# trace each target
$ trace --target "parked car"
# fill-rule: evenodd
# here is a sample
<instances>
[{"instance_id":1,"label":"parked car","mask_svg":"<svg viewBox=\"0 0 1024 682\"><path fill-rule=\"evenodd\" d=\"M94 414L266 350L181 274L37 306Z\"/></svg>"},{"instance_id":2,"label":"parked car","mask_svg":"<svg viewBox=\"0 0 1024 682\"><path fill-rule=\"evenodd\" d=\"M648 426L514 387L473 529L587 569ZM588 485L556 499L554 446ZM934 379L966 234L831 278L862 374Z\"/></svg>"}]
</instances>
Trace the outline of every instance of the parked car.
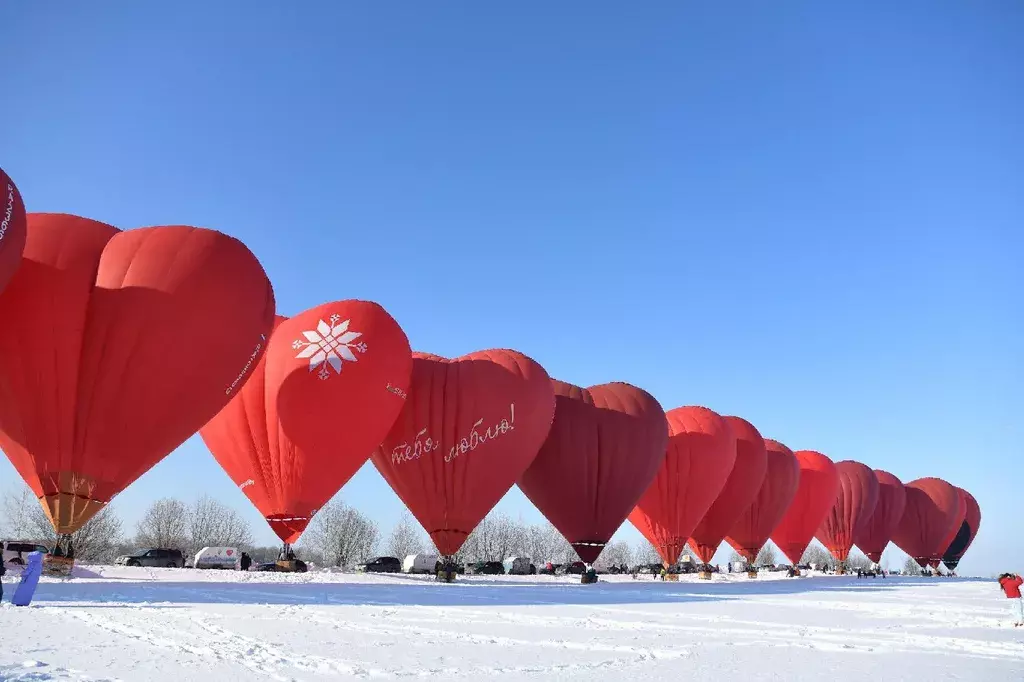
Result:
<instances>
[{"instance_id":1,"label":"parked car","mask_svg":"<svg viewBox=\"0 0 1024 682\"><path fill-rule=\"evenodd\" d=\"M397 557L382 556L384 557L377 557L367 563L356 566L357 571L363 572L398 573L402 571L402 563Z\"/></svg>"},{"instance_id":2,"label":"parked car","mask_svg":"<svg viewBox=\"0 0 1024 682\"><path fill-rule=\"evenodd\" d=\"M143 566L150 567L183 568L185 561L181 551L176 549L156 548L138 550L133 553L119 557L115 562L120 565L139 567Z\"/></svg>"},{"instance_id":3,"label":"parked car","mask_svg":"<svg viewBox=\"0 0 1024 682\"><path fill-rule=\"evenodd\" d=\"M37 551L41 552L45 555L49 551L47 547L35 543L23 541L2 541L0 544L0 556L3 564L8 565L25 565L28 554Z\"/></svg>"},{"instance_id":4,"label":"parked car","mask_svg":"<svg viewBox=\"0 0 1024 682\"><path fill-rule=\"evenodd\" d=\"M496 561L483 561L476 562L467 566L467 572L480 575L505 575L505 568L502 562Z\"/></svg>"}]
</instances>

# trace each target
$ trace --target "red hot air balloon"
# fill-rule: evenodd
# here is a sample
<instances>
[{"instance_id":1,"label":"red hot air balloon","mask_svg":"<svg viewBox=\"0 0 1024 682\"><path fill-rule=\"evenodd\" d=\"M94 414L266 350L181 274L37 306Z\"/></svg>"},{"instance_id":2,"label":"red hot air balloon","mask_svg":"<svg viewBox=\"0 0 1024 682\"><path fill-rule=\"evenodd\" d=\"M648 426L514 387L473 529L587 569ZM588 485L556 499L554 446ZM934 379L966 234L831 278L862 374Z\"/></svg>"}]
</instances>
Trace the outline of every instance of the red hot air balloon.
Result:
<instances>
[{"instance_id":1,"label":"red hot air balloon","mask_svg":"<svg viewBox=\"0 0 1024 682\"><path fill-rule=\"evenodd\" d=\"M691 535L690 543L703 563L708 564L727 534L755 499L764 481L767 468L767 454L764 439L753 425L738 417L725 417L736 441L737 451L735 466L720 494Z\"/></svg>"},{"instance_id":2,"label":"red hot air balloon","mask_svg":"<svg viewBox=\"0 0 1024 682\"><path fill-rule=\"evenodd\" d=\"M0 168L0 229L0 292L5 287L20 264L25 244L27 219L24 204L17 188L9 176Z\"/></svg>"},{"instance_id":3,"label":"red hot air balloon","mask_svg":"<svg viewBox=\"0 0 1024 682\"><path fill-rule=\"evenodd\" d=\"M813 451L798 451L794 453L800 465L799 484L794 498L782 519L772 533L772 540L794 566L799 562L818 529L831 509L839 490L839 476L835 464L826 455Z\"/></svg>"},{"instance_id":4,"label":"red hot air balloon","mask_svg":"<svg viewBox=\"0 0 1024 682\"><path fill-rule=\"evenodd\" d=\"M847 460L835 463L839 476L839 489L834 502L817 533L818 538L839 562L845 562L852 547L856 544L858 533L867 525L877 503L879 483L873 471L865 465L854 461Z\"/></svg>"},{"instance_id":5,"label":"red hot air balloon","mask_svg":"<svg viewBox=\"0 0 1024 682\"><path fill-rule=\"evenodd\" d=\"M958 532L943 554L942 561L950 570L955 570L963 556L969 548L977 534L981 519L980 507L974 497L964 489L960 488L965 504L965 517Z\"/></svg>"},{"instance_id":6,"label":"red hot air balloon","mask_svg":"<svg viewBox=\"0 0 1024 682\"><path fill-rule=\"evenodd\" d=\"M960 521L963 501L955 487L938 478L928 477L913 481L905 485L906 499L905 511L893 535L892 541L920 565L932 565L936 568L948 544L944 542Z\"/></svg>"},{"instance_id":7,"label":"red hot air balloon","mask_svg":"<svg viewBox=\"0 0 1024 682\"><path fill-rule=\"evenodd\" d=\"M666 566L674 564L684 548L690 534L719 494L733 468L736 456L736 445L731 430L721 416L705 407L681 407L666 412L669 434L666 455L657 475L629 516L629 520L655 547Z\"/></svg>"},{"instance_id":8,"label":"red hot air balloon","mask_svg":"<svg viewBox=\"0 0 1024 682\"><path fill-rule=\"evenodd\" d=\"M791 504L799 485L800 464L793 452L786 446L774 440L765 439L767 466L764 480L754 500L734 524L726 539L733 548L748 562L754 562L761 549L765 544Z\"/></svg>"},{"instance_id":9,"label":"red hot air balloon","mask_svg":"<svg viewBox=\"0 0 1024 682\"><path fill-rule=\"evenodd\" d=\"M519 479L519 488L571 544L582 561L592 564L655 478L666 455L668 428L664 411L656 399L645 391L629 384L616 382L584 388L553 380L556 402L555 416L548 436L535 460Z\"/></svg>"},{"instance_id":10,"label":"red hot air balloon","mask_svg":"<svg viewBox=\"0 0 1024 682\"><path fill-rule=\"evenodd\" d=\"M241 242L215 231L182 226L141 228L124 232L99 222L64 214L30 214L23 261L0 299L0 437L0 445L22 477L40 499L58 534L70 535L116 495L192 435L240 390L259 360L274 321L274 291L258 261Z\"/></svg>"},{"instance_id":11,"label":"red hot air balloon","mask_svg":"<svg viewBox=\"0 0 1024 682\"><path fill-rule=\"evenodd\" d=\"M402 409L409 386L412 358L408 340L399 325L378 303L350 300L319 305L292 318L278 317L265 354L247 383L219 414L202 428L199 433L217 461L264 517L285 545L295 544L314 514L353 476L382 441Z\"/></svg>"},{"instance_id":12,"label":"red hot air balloon","mask_svg":"<svg viewBox=\"0 0 1024 682\"><path fill-rule=\"evenodd\" d=\"M548 375L538 362L513 350L485 350L452 360L424 353L414 353L411 386L404 410L372 457L376 468L428 533L443 557L457 553L469 534L508 491L537 454L551 424L555 401Z\"/></svg>"},{"instance_id":13,"label":"red hot air balloon","mask_svg":"<svg viewBox=\"0 0 1024 682\"><path fill-rule=\"evenodd\" d=\"M903 483L892 474L881 470L873 470L879 485L877 503L865 526L857 534L856 545L873 563L879 563L882 555L903 515L906 502L906 496Z\"/></svg>"}]
</instances>

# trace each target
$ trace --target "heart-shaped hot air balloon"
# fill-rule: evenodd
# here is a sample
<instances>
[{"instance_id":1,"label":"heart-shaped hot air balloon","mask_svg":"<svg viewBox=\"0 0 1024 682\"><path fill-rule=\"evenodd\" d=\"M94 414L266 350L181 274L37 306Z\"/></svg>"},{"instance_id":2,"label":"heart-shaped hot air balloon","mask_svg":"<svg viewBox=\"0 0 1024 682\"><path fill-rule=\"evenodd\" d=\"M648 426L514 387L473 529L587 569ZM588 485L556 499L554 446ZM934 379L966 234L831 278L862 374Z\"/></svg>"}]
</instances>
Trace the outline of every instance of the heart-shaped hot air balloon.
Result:
<instances>
[{"instance_id":1,"label":"heart-shaped hot air balloon","mask_svg":"<svg viewBox=\"0 0 1024 682\"><path fill-rule=\"evenodd\" d=\"M948 546L942 557L942 562L951 570L955 570L962 558L973 542L980 526L981 516L980 508L975 498L966 490L959 488L965 503L965 514L963 523L952 541Z\"/></svg>"},{"instance_id":2,"label":"heart-shaped hot air balloon","mask_svg":"<svg viewBox=\"0 0 1024 682\"><path fill-rule=\"evenodd\" d=\"M737 451L736 462L730 475L720 494L692 533L690 543L703 564L709 563L726 535L754 500L763 483L767 467L767 455L764 439L753 425L738 417L725 417L736 442Z\"/></svg>"},{"instance_id":3,"label":"heart-shaped hot air balloon","mask_svg":"<svg viewBox=\"0 0 1024 682\"><path fill-rule=\"evenodd\" d=\"M839 490L839 476L834 462L823 454L813 451L798 451L794 453L800 465L800 473L797 491L784 516L772 533L771 539L793 565L798 564L817 531L832 507Z\"/></svg>"},{"instance_id":4,"label":"heart-shaped hot air balloon","mask_svg":"<svg viewBox=\"0 0 1024 682\"><path fill-rule=\"evenodd\" d=\"M531 464L548 432L554 411L554 398L549 378L542 365L514 350L484 350L453 359L418 352L413 354L411 386L404 408L372 459L379 472L426 530L442 556L449 557L458 552L466 538L515 483L518 476Z\"/></svg>"},{"instance_id":5,"label":"heart-shaped hot air balloon","mask_svg":"<svg viewBox=\"0 0 1024 682\"><path fill-rule=\"evenodd\" d=\"M678 407L666 413L669 433L666 455L657 475L629 516L629 520L654 546L666 566L676 563L691 533L720 492L733 468L736 457L736 444L731 430L721 416L706 407Z\"/></svg>"},{"instance_id":6,"label":"heart-shaped hot air balloon","mask_svg":"<svg viewBox=\"0 0 1024 682\"><path fill-rule=\"evenodd\" d=\"M856 545L871 561L877 564L881 560L881 556L889 542L896 527L900 522L905 507L906 497L904 486L900 480L891 473L880 470L873 470L879 485L877 503L867 523L857 534Z\"/></svg>"},{"instance_id":7,"label":"heart-shaped hot air balloon","mask_svg":"<svg viewBox=\"0 0 1024 682\"><path fill-rule=\"evenodd\" d=\"M739 517L726 537L726 541L748 562L752 563L783 517L794 497L799 486L800 464L793 452L783 444L770 439L765 439L766 457L766 473L760 488L753 501Z\"/></svg>"},{"instance_id":8,"label":"heart-shaped hot air balloon","mask_svg":"<svg viewBox=\"0 0 1024 682\"><path fill-rule=\"evenodd\" d=\"M905 485L906 503L904 513L891 540L921 566L930 565L937 568L948 545L947 539L956 529L965 513L965 504L956 487L939 478L929 477L915 480Z\"/></svg>"},{"instance_id":9,"label":"heart-shaped hot air balloon","mask_svg":"<svg viewBox=\"0 0 1024 682\"><path fill-rule=\"evenodd\" d=\"M217 413L244 384L262 354L274 317L274 294L260 263L240 241L212 230L181 226L141 228L123 232L106 224L65 214L29 214L26 246L20 266L0 299L0 446L41 501L59 535L71 534L122 490L167 455Z\"/></svg>"},{"instance_id":10,"label":"heart-shaped hot air balloon","mask_svg":"<svg viewBox=\"0 0 1024 682\"><path fill-rule=\"evenodd\" d=\"M25 243L27 219L24 204L16 185L4 171L0 168L0 292L5 287L20 264Z\"/></svg>"},{"instance_id":11,"label":"heart-shaped hot air balloon","mask_svg":"<svg viewBox=\"0 0 1024 682\"><path fill-rule=\"evenodd\" d=\"M199 431L215 459L251 501L286 545L295 544L314 514L358 471L388 432L403 407L409 386L412 358L408 340L398 323L377 303L350 299L321 305L290 318L278 317L266 353L247 384L223 410Z\"/></svg>"},{"instance_id":12,"label":"heart-shaped hot air balloon","mask_svg":"<svg viewBox=\"0 0 1024 682\"><path fill-rule=\"evenodd\" d=\"M668 427L663 409L655 398L643 390L625 383L611 383L584 388L553 380L556 402L555 416L548 436L535 460L519 479L519 488L570 543L584 562L593 563L655 478L665 457L668 438Z\"/></svg>"},{"instance_id":13,"label":"heart-shaped hot air balloon","mask_svg":"<svg viewBox=\"0 0 1024 682\"><path fill-rule=\"evenodd\" d=\"M853 461L847 460L836 463L836 468L839 475L839 488L838 493L816 536L838 562L845 562L862 528L866 527L877 504L879 483L873 470L863 464Z\"/></svg>"}]
</instances>

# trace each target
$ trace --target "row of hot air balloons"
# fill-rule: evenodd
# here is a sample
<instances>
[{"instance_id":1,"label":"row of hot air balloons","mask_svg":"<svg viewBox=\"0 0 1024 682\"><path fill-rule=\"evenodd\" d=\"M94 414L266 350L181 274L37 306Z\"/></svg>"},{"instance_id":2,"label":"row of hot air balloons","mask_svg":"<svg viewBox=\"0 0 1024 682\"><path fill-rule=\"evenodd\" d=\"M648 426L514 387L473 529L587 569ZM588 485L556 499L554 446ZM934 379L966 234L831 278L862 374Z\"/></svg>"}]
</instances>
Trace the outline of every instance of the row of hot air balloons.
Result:
<instances>
[{"instance_id":1,"label":"row of hot air balloons","mask_svg":"<svg viewBox=\"0 0 1024 682\"><path fill-rule=\"evenodd\" d=\"M905 485L892 474L851 460L835 463L825 455L814 451L793 451L777 441L763 438L753 425L739 417L722 417L704 407L682 407L667 412L670 434L667 456L656 478L628 518L655 547L666 565L676 562L688 543L702 562L709 563L723 540L751 564L770 538L792 564L798 563L815 536L839 562L845 562L854 545L876 564L891 540L922 566L938 567L941 561L954 570L976 536L980 523L980 509L973 495L937 478L921 478Z\"/></svg>"},{"instance_id":2,"label":"row of hot air balloons","mask_svg":"<svg viewBox=\"0 0 1024 682\"><path fill-rule=\"evenodd\" d=\"M584 562L592 563L627 517L652 541L666 563L675 562L687 541L707 563L724 538L750 561L770 537L796 563L815 533L841 560L854 544L875 558L891 539L921 563L958 559L973 539L980 516L972 497L934 478L902 485L891 475L765 440L751 423L694 406L665 411L656 399L640 388L619 382L583 388L552 379L537 362L516 350L488 349L453 359L412 351L402 327L377 303L353 300L325 303L288 318L276 314L273 288L257 259L240 241L213 230L178 225L123 230L79 216L25 212L12 182L2 176L9 193L0 249L0 446L45 508L63 543L111 499L197 431L220 465L254 505L286 546L295 542L318 511L369 458L447 558L456 554L472 530L515 484L568 540Z\"/></svg>"}]
</instances>

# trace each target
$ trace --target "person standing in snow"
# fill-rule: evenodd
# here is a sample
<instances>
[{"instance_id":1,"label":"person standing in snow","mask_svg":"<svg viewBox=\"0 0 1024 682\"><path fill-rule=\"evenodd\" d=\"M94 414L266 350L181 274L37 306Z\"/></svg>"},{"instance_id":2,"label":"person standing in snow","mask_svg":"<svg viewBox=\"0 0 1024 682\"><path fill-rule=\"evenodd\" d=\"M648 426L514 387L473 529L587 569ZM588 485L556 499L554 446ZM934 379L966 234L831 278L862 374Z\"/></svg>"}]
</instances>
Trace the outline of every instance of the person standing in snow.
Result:
<instances>
[{"instance_id":1,"label":"person standing in snow","mask_svg":"<svg viewBox=\"0 0 1024 682\"><path fill-rule=\"evenodd\" d=\"M5 575L6 569L5 564L0 556L0 580ZM0 581L0 601L2 601L3 593L3 586L2 581Z\"/></svg>"},{"instance_id":2,"label":"person standing in snow","mask_svg":"<svg viewBox=\"0 0 1024 682\"><path fill-rule=\"evenodd\" d=\"M1007 598L1011 600L1011 610L1014 620L1014 626L1017 627L1024 625L1024 601L1022 598L1020 587L1024 581L1020 575L1012 573L1005 573L999 576L999 584Z\"/></svg>"}]
</instances>

